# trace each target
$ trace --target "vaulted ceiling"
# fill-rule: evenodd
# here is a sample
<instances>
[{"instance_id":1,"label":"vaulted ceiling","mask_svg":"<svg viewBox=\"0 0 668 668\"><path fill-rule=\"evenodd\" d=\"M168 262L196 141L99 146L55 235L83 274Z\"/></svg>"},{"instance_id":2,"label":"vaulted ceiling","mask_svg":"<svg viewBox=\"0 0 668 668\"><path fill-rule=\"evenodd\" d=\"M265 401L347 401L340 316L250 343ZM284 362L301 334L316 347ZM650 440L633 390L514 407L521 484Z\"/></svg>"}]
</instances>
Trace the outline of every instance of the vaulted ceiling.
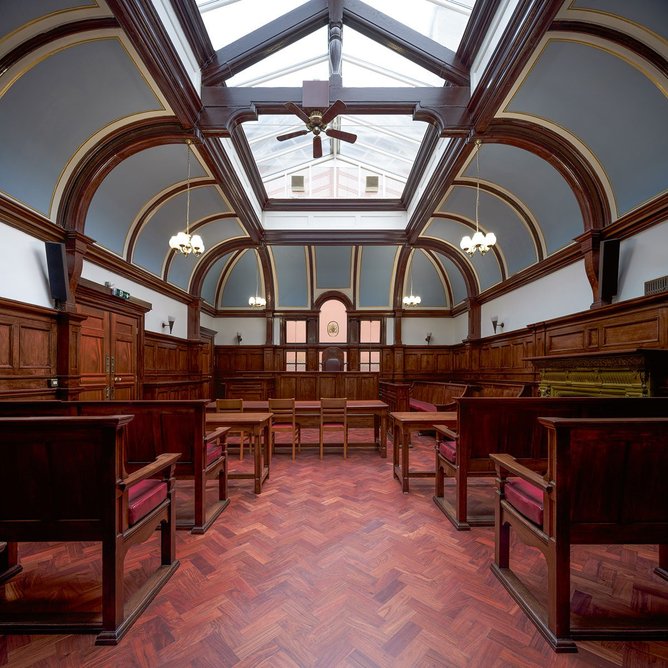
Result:
<instances>
[{"instance_id":1,"label":"vaulted ceiling","mask_svg":"<svg viewBox=\"0 0 668 668\"><path fill-rule=\"evenodd\" d=\"M410 282L422 298L421 308L456 312L471 298L490 296L579 256L575 240L588 231L614 229L618 236L666 199L668 192L668 4L649 0L476 1L455 51L444 44L435 28L427 35L403 23L390 4L343 0L297 2L215 50L202 18L216 1L179 1L28 0L3 4L0 41L0 206L6 218L19 208L40 222L82 232L96 242L93 262L124 267L130 275L178 295L194 294L216 313L248 309L248 296L256 291L266 295L270 309L308 309L320 292L335 289L346 293L357 308L397 309ZM295 147L275 143L274 135L299 128L301 123L284 105L302 103L302 87L292 82L313 78L313 62L328 71L330 103L339 98L348 106L340 126L359 133L359 148L326 144L322 160L310 156L311 137L299 138ZM347 32L360 35L406 64L410 78L399 67L347 52ZM169 237L184 229L189 199L190 231L201 235L207 250L198 258L179 255L168 247ZM327 187L336 161L341 183L369 175L387 176L389 187L376 193ZM477 226L495 233L499 243L484 256L463 254L458 241ZM289 50L298 61L274 81L257 81L264 62L276 75L275 54ZM285 184L291 174L304 174L320 186L293 195ZM468 3L420 1L433 7L432 24L438 24L436 11L451 6L466 16ZM345 85L348 71L354 83L364 74L379 79L367 86ZM193 140L191 182L187 180L188 140ZM401 141L416 147L407 159ZM391 76L408 79L395 87ZM315 53L303 52L313 42Z\"/></svg>"}]
</instances>

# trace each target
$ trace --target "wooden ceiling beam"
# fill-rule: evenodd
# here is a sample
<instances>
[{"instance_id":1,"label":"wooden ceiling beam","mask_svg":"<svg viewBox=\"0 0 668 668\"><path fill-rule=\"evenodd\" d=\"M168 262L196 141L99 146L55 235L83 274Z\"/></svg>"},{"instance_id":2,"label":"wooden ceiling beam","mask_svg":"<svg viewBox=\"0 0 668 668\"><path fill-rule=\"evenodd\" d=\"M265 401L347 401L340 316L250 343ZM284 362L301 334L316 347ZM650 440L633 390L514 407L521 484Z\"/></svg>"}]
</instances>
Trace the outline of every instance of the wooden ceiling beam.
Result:
<instances>
[{"instance_id":1,"label":"wooden ceiling beam","mask_svg":"<svg viewBox=\"0 0 668 668\"><path fill-rule=\"evenodd\" d=\"M470 128L467 111L469 96L468 87L453 86L441 88L430 87L418 88L330 88L330 99L342 100L346 105L348 114L396 115L409 114L416 120L428 122L436 126L442 136L468 135ZM203 107L199 125L202 133L229 136L234 127L245 121L257 119L258 114L292 114L284 105L289 101L301 106L302 89L295 87L264 87L260 88L205 86L202 90Z\"/></svg>"}]
</instances>

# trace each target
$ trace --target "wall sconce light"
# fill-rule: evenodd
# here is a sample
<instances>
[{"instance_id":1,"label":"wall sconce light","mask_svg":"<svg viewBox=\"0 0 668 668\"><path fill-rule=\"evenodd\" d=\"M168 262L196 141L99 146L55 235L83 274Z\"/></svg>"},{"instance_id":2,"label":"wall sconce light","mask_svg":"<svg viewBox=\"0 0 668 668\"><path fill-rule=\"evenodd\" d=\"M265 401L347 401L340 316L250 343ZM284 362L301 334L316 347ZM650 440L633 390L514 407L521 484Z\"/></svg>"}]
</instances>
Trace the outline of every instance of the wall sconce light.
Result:
<instances>
[{"instance_id":1,"label":"wall sconce light","mask_svg":"<svg viewBox=\"0 0 668 668\"><path fill-rule=\"evenodd\" d=\"M504 325L504 323L502 322L498 322L498 316L492 316L491 320L493 327L493 328L495 335L497 332L497 328L502 329L503 329Z\"/></svg>"},{"instance_id":2,"label":"wall sconce light","mask_svg":"<svg viewBox=\"0 0 668 668\"><path fill-rule=\"evenodd\" d=\"M175 321L175 317L173 316L168 316L167 321L162 323L162 327L163 329L167 327L169 328L169 333L172 334Z\"/></svg>"},{"instance_id":3,"label":"wall sconce light","mask_svg":"<svg viewBox=\"0 0 668 668\"><path fill-rule=\"evenodd\" d=\"M236 337L237 346L238 344L239 346L243 339L242 340L242 336L240 332L237 332L235 339Z\"/></svg>"},{"instance_id":4,"label":"wall sconce light","mask_svg":"<svg viewBox=\"0 0 668 668\"><path fill-rule=\"evenodd\" d=\"M430 331L425 338L425 341L427 342L427 346L428 344L429 346L432 339L432 334Z\"/></svg>"}]
</instances>

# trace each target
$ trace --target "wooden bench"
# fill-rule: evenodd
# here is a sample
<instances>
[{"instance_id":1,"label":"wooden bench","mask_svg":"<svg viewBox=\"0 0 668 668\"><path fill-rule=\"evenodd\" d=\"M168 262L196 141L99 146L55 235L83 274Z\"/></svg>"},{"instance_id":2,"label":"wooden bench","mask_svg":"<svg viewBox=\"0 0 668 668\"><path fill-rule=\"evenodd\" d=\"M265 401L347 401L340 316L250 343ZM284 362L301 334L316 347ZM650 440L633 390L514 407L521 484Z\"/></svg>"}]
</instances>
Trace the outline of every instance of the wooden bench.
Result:
<instances>
[{"instance_id":1,"label":"wooden bench","mask_svg":"<svg viewBox=\"0 0 668 668\"><path fill-rule=\"evenodd\" d=\"M506 397L510 398L517 397L527 397L532 396L532 387L528 384L496 381L476 381L471 387L470 392L465 396L484 397Z\"/></svg>"},{"instance_id":2,"label":"wooden bench","mask_svg":"<svg viewBox=\"0 0 668 668\"><path fill-rule=\"evenodd\" d=\"M194 481L192 512L186 516L177 512L177 529L189 529L196 534L203 534L229 504L227 486L228 468L226 448L224 442L225 428L215 430L210 433L205 433L205 411L208 400L120 400L116 401L72 401L0 402L0 415L102 415L127 414L136 416L128 427L127 460L126 465L131 472L153 461L159 454L170 452L181 454L176 469L176 478ZM218 484L217 501L206 506L206 480L216 480Z\"/></svg>"},{"instance_id":3,"label":"wooden bench","mask_svg":"<svg viewBox=\"0 0 668 668\"><path fill-rule=\"evenodd\" d=\"M420 381L416 381L410 386L409 410L427 412L439 412L455 410L456 399L465 396L469 396L472 390L469 385L463 384L439 382Z\"/></svg>"},{"instance_id":4,"label":"wooden bench","mask_svg":"<svg viewBox=\"0 0 668 668\"><path fill-rule=\"evenodd\" d=\"M173 500L173 474L178 454L165 454L129 475L124 468L127 427L134 416L116 415L102 417L42 417L0 418L0 540L5 541L0 553L0 582L15 576L21 569L17 544L23 542L66 541L98 541L102 543L102 578L101 609L88 611L79 599L74 609L71 603L61 612L53 611L54 601L36 597L36 603L6 597L0 608L0 632L5 633L98 633L96 644L116 644L180 565L175 556L175 512ZM157 526L160 530L160 565L126 602L124 594L124 560L128 549L153 535Z\"/></svg>"},{"instance_id":5,"label":"wooden bench","mask_svg":"<svg viewBox=\"0 0 668 668\"><path fill-rule=\"evenodd\" d=\"M657 613L626 620L614 616L604 620L579 614L578 626L571 626L570 558L571 544L659 544L658 576L668 580L668 496L666 488L668 477L668 418L575 419L541 418L539 422L547 437L547 460L525 467L509 454L492 455L497 470L498 488L496 511L495 561L491 569L556 651L577 651L573 639L617 640L668 639L668 623L665 616ZM522 542L541 550L547 564L547 604L543 605L510 568L510 528Z\"/></svg>"},{"instance_id":6,"label":"wooden bench","mask_svg":"<svg viewBox=\"0 0 668 668\"><path fill-rule=\"evenodd\" d=\"M474 397L457 400L457 429L437 426L436 471L434 502L458 530L466 530L474 526L493 526L494 520L491 502L488 513L470 514L468 510L468 478L491 477L495 476L493 463L489 456L492 452L506 452L519 459L545 458L547 450L546 437L538 422L538 417L603 417L622 416L648 417L668 415L668 398L600 398L566 397L479 398ZM454 505L445 495L445 477L454 478Z\"/></svg>"}]
</instances>

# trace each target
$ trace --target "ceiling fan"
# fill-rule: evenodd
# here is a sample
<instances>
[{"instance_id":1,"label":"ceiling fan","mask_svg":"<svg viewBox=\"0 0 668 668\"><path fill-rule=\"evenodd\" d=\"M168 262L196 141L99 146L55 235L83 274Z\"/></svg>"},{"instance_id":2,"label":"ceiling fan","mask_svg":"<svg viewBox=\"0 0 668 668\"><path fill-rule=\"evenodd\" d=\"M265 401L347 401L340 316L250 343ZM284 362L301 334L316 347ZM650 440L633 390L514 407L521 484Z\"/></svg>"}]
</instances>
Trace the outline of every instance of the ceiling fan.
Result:
<instances>
[{"instance_id":1,"label":"ceiling fan","mask_svg":"<svg viewBox=\"0 0 668 668\"><path fill-rule=\"evenodd\" d=\"M346 142L353 143L357 140L357 135L334 128L328 128L329 123L346 110L346 105L341 100L337 100L323 112L314 108L309 114L292 102L286 102L285 107L306 123L306 129L283 134L277 137L277 141L284 141L313 132L313 158L322 158L322 143L321 132L332 138L341 140Z\"/></svg>"}]
</instances>

